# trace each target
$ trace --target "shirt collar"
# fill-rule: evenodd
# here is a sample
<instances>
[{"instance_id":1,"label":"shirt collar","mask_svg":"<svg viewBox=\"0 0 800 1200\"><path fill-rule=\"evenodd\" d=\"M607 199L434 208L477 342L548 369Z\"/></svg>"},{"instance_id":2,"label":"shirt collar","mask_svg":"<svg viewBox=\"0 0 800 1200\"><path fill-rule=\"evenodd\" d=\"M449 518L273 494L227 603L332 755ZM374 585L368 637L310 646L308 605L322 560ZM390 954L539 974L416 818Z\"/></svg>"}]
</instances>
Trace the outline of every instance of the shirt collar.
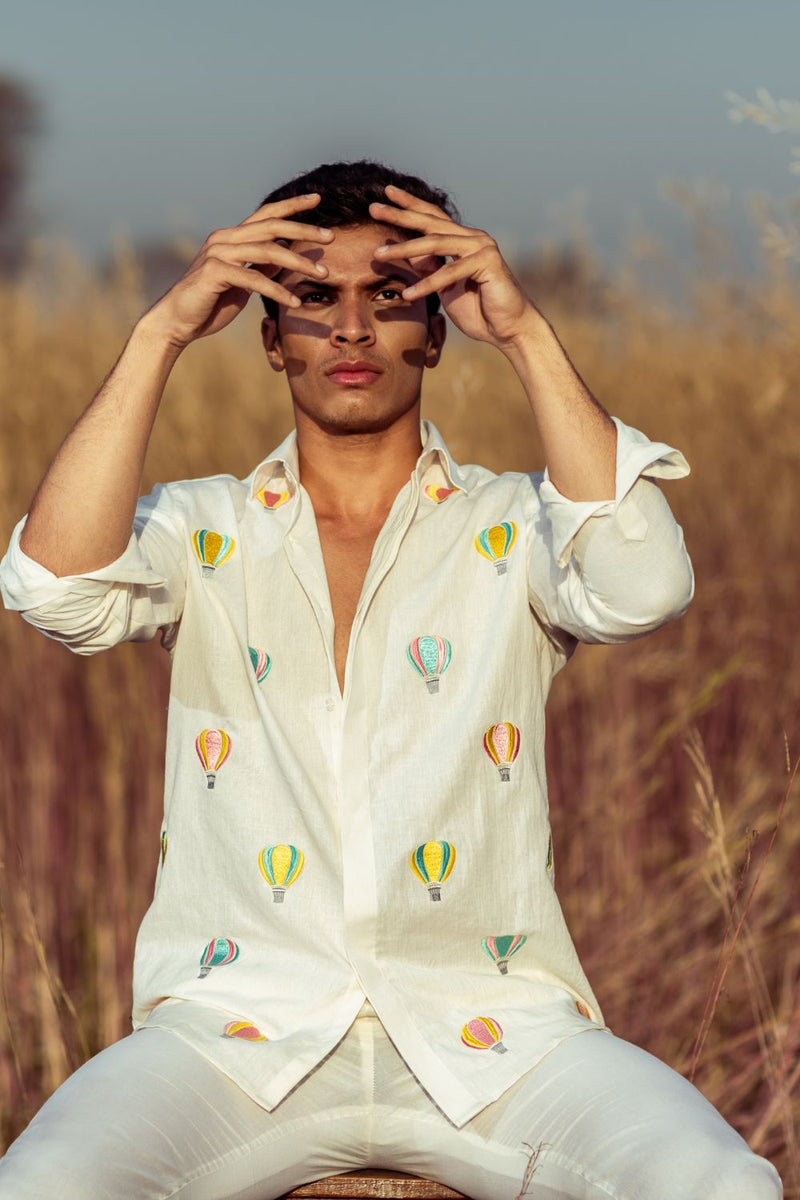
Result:
<instances>
[{"instance_id":1,"label":"shirt collar","mask_svg":"<svg viewBox=\"0 0 800 1200\"><path fill-rule=\"evenodd\" d=\"M296 430L292 430L280 445L254 469L250 476L250 498L258 500L268 509L278 508L293 498L299 488L299 468ZM420 423L421 452L415 466L415 473L429 498L439 503L455 490L468 491L467 482L451 455L439 431L432 422L423 419Z\"/></svg>"}]
</instances>

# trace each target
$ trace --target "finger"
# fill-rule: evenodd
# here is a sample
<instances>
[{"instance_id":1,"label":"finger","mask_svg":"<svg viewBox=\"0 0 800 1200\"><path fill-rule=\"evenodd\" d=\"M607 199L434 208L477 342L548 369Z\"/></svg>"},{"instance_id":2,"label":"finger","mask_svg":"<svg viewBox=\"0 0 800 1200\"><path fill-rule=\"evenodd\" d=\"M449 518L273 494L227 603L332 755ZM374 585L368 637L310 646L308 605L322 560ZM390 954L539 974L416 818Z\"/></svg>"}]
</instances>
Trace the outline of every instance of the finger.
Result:
<instances>
[{"instance_id":1,"label":"finger","mask_svg":"<svg viewBox=\"0 0 800 1200\"><path fill-rule=\"evenodd\" d=\"M240 224L250 223L255 220L263 220L265 216L281 218L316 207L321 201L320 193L310 193L303 195L261 205Z\"/></svg>"},{"instance_id":2,"label":"finger","mask_svg":"<svg viewBox=\"0 0 800 1200\"><path fill-rule=\"evenodd\" d=\"M483 257L481 251L448 264L403 290L403 298L412 300L435 292L439 292L457 282L474 277Z\"/></svg>"},{"instance_id":3,"label":"finger","mask_svg":"<svg viewBox=\"0 0 800 1200\"><path fill-rule=\"evenodd\" d=\"M411 259L417 256L431 255L439 258L452 257L462 257L466 254L473 253L482 248L487 243L474 236L465 234L449 235L451 236L433 235L415 238L378 247L375 252L377 258L390 260Z\"/></svg>"},{"instance_id":4,"label":"finger","mask_svg":"<svg viewBox=\"0 0 800 1200\"><path fill-rule=\"evenodd\" d=\"M377 221L423 232L434 230L451 230L455 227L460 228L448 216L440 217L436 214L427 214L400 208L394 205L377 202L372 202L369 206L370 215Z\"/></svg>"},{"instance_id":5,"label":"finger","mask_svg":"<svg viewBox=\"0 0 800 1200\"><path fill-rule=\"evenodd\" d=\"M209 258L217 258L223 261L240 264L243 260L253 263L274 265L278 269L282 269L299 272L303 275L313 274L323 276L328 274L327 267L320 263L314 263L306 256L296 253L279 243L273 242L254 242L250 243L216 244L208 255Z\"/></svg>"},{"instance_id":6,"label":"finger","mask_svg":"<svg viewBox=\"0 0 800 1200\"><path fill-rule=\"evenodd\" d=\"M234 241L251 239L257 236L262 236L266 239L276 239L281 238L288 241L309 241L329 243L335 237L333 229L293 221L271 218L245 222L228 230L219 231L220 241Z\"/></svg>"},{"instance_id":7,"label":"finger","mask_svg":"<svg viewBox=\"0 0 800 1200\"><path fill-rule=\"evenodd\" d=\"M300 298L275 281L266 276L256 268L239 267L226 263L227 269L225 274L226 290L235 287L241 288L251 293L257 293L292 308L299 307L301 303Z\"/></svg>"},{"instance_id":8,"label":"finger","mask_svg":"<svg viewBox=\"0 0 800 1200\"><path fill-rule=\"evenodd\" d=\"M429 215L441 217L449 221L452 220L441 207L421 199L410 192L395 185L390 184L385 187L385 192L395 203Z\"/></svg>"}]
</instances>

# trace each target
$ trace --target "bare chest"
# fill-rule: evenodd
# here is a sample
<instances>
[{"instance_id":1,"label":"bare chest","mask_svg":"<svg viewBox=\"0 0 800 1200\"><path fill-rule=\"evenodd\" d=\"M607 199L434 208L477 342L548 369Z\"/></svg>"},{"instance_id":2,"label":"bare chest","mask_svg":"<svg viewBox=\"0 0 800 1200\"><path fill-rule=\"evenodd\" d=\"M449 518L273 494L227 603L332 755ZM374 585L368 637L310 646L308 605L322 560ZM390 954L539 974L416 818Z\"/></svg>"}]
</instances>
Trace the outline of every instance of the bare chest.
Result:
<instances>
[{"instance_id":1,"label":"bare chest","mask_svg":"<svg viewBox=\"0 0 800 1200\"><path fill-rule=\"evenodd\" d=\"M335 625L334 638L334 659L340 691L344 690L345 665L349 646L351 628L376 538L380 530L379 526L355 533L345 532L331 525L320 523L319 534Z\"/></svg>"}]
</instances>

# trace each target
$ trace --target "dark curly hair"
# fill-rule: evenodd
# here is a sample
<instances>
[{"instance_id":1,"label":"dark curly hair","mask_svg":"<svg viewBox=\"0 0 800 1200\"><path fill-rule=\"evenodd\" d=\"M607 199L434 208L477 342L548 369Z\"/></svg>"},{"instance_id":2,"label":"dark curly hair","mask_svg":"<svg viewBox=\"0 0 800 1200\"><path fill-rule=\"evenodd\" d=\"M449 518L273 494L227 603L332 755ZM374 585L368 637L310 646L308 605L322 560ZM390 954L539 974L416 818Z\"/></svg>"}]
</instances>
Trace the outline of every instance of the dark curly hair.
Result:
<instances>
[{"instance_id":1,"label":"dark curly hair","mask_svg":"<svg viewBox=\"0 0 800 1200\"><path fill-rule=\"evenodd\" d=\"M418 177L400 172L382 163L366 160L322 164L273 190L262 200L262 205L316 192L321 196L320 204L310 213L302 212L286 219L301 222L310 221L331 228L348 228L374 223L368 207L373 202L386 203L385 186L392 184L412 193L420 199L443 208L454 220L460 221L458 210L446 192L433 187ZM274 300L261 296L267 315L277 320L278 306ZM426 298L429 317L439 309L439 296L434 293ZM400 230L405 238L421 236L404 228Z\"/></svg>"}]
</instances>

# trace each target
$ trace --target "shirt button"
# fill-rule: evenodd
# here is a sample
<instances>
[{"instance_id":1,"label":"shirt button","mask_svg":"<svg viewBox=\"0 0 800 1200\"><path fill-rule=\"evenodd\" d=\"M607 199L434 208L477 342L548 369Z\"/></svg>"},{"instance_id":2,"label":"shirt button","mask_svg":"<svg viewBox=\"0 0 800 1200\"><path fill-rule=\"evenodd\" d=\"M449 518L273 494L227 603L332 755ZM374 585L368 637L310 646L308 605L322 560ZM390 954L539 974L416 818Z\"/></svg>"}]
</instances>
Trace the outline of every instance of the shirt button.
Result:
<instances>
[{"instance_id":1,"label":"shirt button","mask_svg":"<svg viewBox=\"0 0 800 1200\"><path fill-rule=\"evenodd\" d=\"M335 702L332 696L328 696L325 701L325 706L328 711L331 712L335 709Z\"/></svg>"}]
</instances>

